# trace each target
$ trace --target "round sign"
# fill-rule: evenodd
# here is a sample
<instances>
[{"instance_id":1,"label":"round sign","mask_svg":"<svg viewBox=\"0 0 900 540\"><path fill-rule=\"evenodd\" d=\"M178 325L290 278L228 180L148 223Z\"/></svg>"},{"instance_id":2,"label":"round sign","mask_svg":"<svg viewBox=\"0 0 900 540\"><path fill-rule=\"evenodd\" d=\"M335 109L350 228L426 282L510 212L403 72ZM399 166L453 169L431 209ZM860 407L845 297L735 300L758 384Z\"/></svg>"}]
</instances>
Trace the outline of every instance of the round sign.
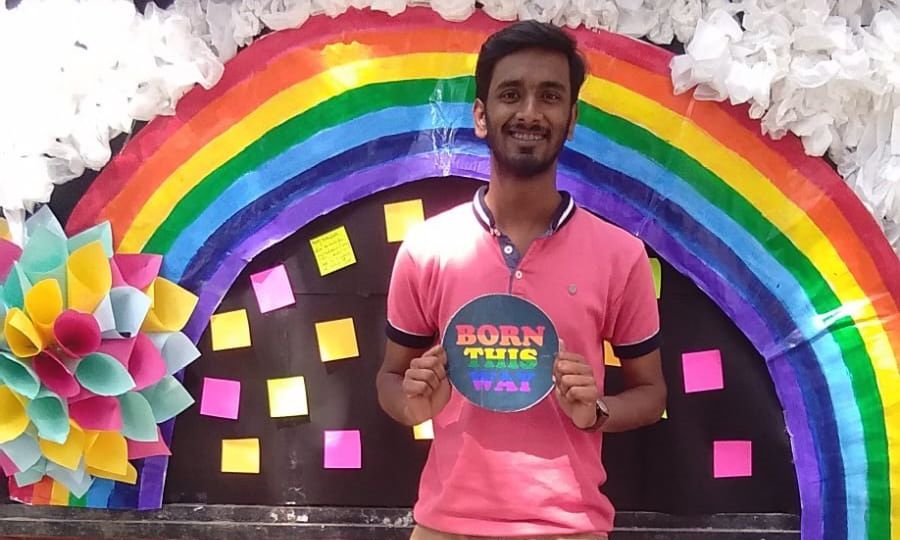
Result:
<instances>
[{"instance_id":1,"label":"round sign","mask_svg":"<svg viewBox=\"0 0 900 540\"><path fill-rule=\"evenodd\" d=\"M451 319L444 332L443 345L447 355L449 379L458 392L478 406L497 412L513 412L528 409L548 395L552 388L552 370L555 357L559 349L559 342L556 330L548 316L534 304L522 298L505 294L493 294L476 298L459 309Z\"/></svg>"}]
</instances>

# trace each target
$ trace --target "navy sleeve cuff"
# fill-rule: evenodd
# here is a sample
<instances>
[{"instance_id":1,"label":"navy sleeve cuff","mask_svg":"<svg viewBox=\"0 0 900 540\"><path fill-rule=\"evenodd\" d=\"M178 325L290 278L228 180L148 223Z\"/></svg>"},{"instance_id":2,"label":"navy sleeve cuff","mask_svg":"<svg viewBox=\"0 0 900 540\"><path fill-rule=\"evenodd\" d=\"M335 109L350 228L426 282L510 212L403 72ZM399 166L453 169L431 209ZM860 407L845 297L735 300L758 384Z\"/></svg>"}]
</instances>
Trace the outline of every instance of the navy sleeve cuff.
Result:
<instances>
[{"instance_id":1,"label":"navy sleeve cuff","mask_svg":"<svg viewBox=\"0 0 900 540\"><path fill-rule=\"evenodd\" d=\"M622 346L613 345L613 350L617 357L622 360L636 358L650 353L659 348L661 343L660 334L658 332L646 340L635 344Z\"/></svg>"},{"instance_id":2,"label":"navy sleeve cuff","mask_svg":"<svg viewBox=\"0 0 900 540\"><path fill-rule=\"evenodd\" d=\"M430 347L435 342L436 335L425 336L410 334L394 327L388 322L386 325L386 334L389 339L405 347L417 349L421 349Z\"/></svg>"}]
</instances>

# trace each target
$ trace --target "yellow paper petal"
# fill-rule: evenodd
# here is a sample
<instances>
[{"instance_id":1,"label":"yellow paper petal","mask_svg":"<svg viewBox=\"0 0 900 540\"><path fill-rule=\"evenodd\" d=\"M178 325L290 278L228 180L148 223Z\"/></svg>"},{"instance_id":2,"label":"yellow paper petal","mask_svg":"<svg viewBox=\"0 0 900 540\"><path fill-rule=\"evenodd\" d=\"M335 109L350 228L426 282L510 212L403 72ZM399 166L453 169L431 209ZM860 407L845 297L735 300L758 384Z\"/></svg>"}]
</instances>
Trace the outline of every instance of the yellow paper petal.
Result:
<instances>
[{"instance_id":1,"label":"yellow paper petal","mask_svg":"<svg viewBox=\"0 0 900 540\"><path fill-rule=\"evenodd\" d=\"M103 299L109 292L112 282L111 269L101 242L96 241L85 245L70 254L67 264L68 307L86 313L92 313Z\"/></svg>"},{"instance_id":2,"label":"yellow paper petal","mask_svg":"<svg viewBox=\"0 0 900 540\"><path fill-rule=\"evenodd\" d=\"M152 307L147 316L141 329L145 332L173 332L180 331L186 324L196 305L198 300L197 296L176 284L158 276L148 289L148 293L151 297L151 303Z\"/></svg>"},{"instance_id":3,"label":"yellow paper petal","mask_svg":"<svg viewBox=\"0 0 900 540\"><path fill-rule=\"evenodd\" d=\"M71 470L75 470L78 466L84 453L86 439L84 431L80 428L76 422L70 420L70 429L69 434L66 440L63 444L59 444L43 439L39 438L39 446L45 457L49 460Z\"/></svg>"},{"instance_id":4,"label":"yellow paper petal","mask_svg":"<svg viewBox=\"0 0 900 540\"><path fill-rule=\"evenodd\" d=\"M87 467L105 471L116 475L123 476L127 473L128 460L127 443L124 437L119 433L111 431L98 432L93 443L85 453L85 462Z\"/></svg>"},{"instance_id":5,"label":"yellow paper petal","mask_svg":"<svg viewBox=\"0 0 900 540\"><path fill-rule=\"evenodd\" d=\"M12 239L11 234L7 220L4 218L0 217L0 239L11 241Z\"/></svg>"},{"instance_id":6,"label":"yellow paper petal","mask_svg":"<svg viewBox=\"0 0 900 540\"><path fill-rule=\"evenodd\" d=\"M32 322L24 312L18 308L11 308L6 314L4 325L4 332L7 343L14 354L21 358L26 358L36 356L43 348L44 344L40 334Z\"/></svg>"},{"instance_id":7,"label":"yellow paper petal","mask_svg":"<svg viewBox=\"0 0 900 540\"><path fill-rule=\"evenodd\" d=\"M99 436L102 432L98 431L89 430L85 430L85 453L87 454L90 450L96 441Z\"/></svg>"},{"instance_id":8,"label":"yellow paper petal","mask_svg":"<svg viewBox=\"0 0 900 540\"><path fill-rule=\"evenodd\" d=\"M127 468L125 475L117 475L108 471L87 466L86 471L90 474L96 477L117 481L133 485L137 483L137 472L134 466L130 462L126 462Z\"/></svg>"},{"instance_id":9,"label":"yellow paper petal","mask_svg":"<svg viewBox=\"0 0 900 540\"><path fill-rule=\"evenodd\" d=\"M0 386L0 444L8 442L20 436L25 430L29 424L29 420L26 414L24 400L14 392L5 386Z\"/></svg>"},{"instance_id":10,"label":"yellow paper petal","mask_svg":"<svg viewBox=\"0 0 900 540\"><path fill-rule=\"evenodd\" d=\"M24 303L26 312L45 343L50 343L53 339L53 323L64 308L61 287L56 279L44 279L32 287L25 295Z\"/></svg>"},{"instance_id":11,"label":"yellow paper petal","mask_svg":"<svg viewBox=\"0 0 900 540\"><path fill-rule=\"evenodd\" d=\"M150 305L150 309L153 309L155 306L155 279L143 292L151 299Z\"/></svg>"},{"instance_id":12,"label":"yellow paper petal","mask_svg":"<svg viewBox=\"0 0 900 540\"><path fill-rule=\"evenodd\" d=\"M50 505L55 506L68 506L69 500L69 490L65 485L57 481L53 481L50 500Z\"/></svg>"}]
</instances>

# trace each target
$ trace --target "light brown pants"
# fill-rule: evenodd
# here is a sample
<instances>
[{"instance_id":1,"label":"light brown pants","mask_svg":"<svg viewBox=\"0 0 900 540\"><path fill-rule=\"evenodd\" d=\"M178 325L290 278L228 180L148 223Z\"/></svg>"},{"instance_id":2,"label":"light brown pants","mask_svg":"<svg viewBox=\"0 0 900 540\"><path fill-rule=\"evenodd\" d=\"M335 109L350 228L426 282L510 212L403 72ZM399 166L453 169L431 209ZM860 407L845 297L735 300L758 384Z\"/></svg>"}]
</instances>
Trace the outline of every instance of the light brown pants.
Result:
<instances>
[{"instance_id":1,"label":"light brown pants","mask_svg":"<svg viewBox=\"0 0 900 540\"><path fill-rule=\"evenodd\" d=\"M412 533L410 540L607 540L607 535L585 533L572 535L526 538L519 537L513 538L471 536L440 532L420 525L416 525Z\"/></svg>"}]
</instances>

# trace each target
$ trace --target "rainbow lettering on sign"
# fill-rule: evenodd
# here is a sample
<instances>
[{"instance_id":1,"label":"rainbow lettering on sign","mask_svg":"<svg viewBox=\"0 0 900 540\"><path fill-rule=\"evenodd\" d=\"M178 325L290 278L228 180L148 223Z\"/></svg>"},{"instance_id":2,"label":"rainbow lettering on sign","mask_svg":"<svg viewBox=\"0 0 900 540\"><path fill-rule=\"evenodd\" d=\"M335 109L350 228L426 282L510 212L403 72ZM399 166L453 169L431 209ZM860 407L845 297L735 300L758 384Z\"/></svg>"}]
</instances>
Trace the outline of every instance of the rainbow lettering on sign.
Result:
<instances>
[{"instance_id":1,"label":"rainbow lettering on sign","mask_svg":"<svg viewBox=\"0 0 900 540\"><path fill-rule=\"evenodd\" d=\"M517 392L531 392L531 382L534 377L534 370L537 366L538 348L544 345L544 326L524 326L484 324L477 326L459 323L456 327L457 340L456 344L463 348L463 355L468 359L472 384L476 391Z\"/></svg>"}]
</instances>

